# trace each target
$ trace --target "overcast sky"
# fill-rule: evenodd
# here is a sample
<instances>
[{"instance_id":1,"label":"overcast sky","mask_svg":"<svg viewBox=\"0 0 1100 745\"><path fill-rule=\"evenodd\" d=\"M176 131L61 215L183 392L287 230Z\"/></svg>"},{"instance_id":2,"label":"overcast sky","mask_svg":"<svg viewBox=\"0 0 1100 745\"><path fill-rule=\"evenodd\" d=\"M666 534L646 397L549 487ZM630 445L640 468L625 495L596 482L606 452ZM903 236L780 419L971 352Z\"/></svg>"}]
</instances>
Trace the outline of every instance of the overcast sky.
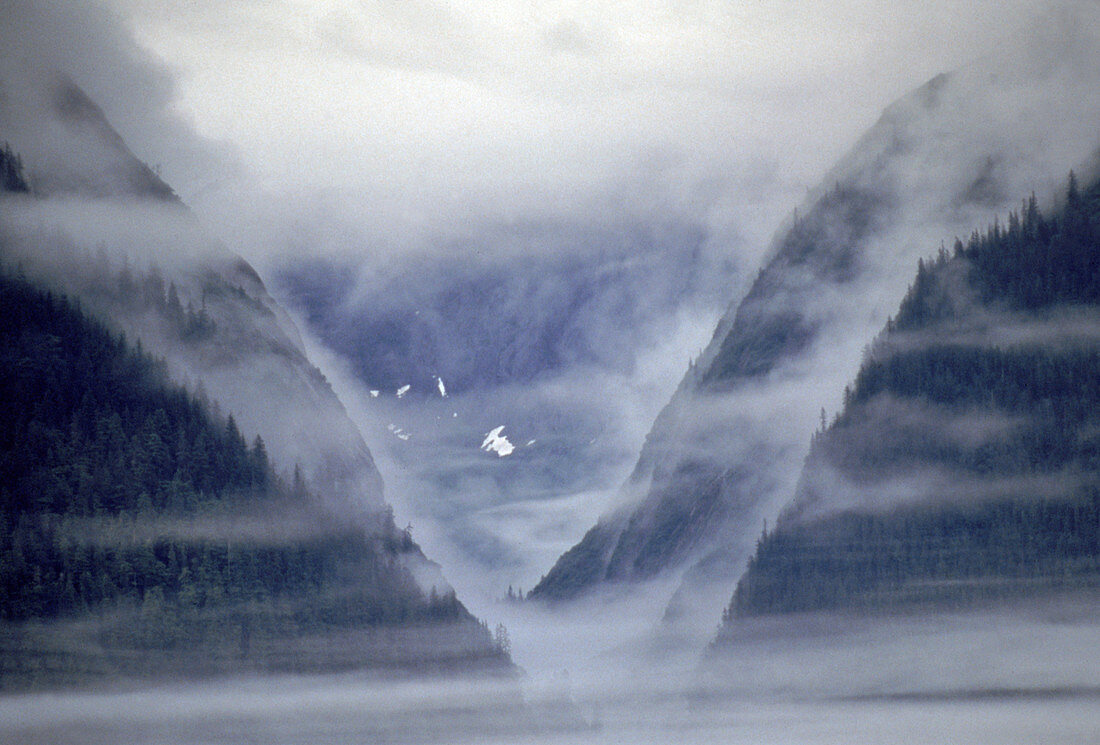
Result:
<instances>
[{"instance_id":1,"label":"overcast sky","mask_svg":"<svg viewBox=\"0 0 1100 745\"><path fill-rule=\"evenodd\" d=\"M683 211L720 231L768 236L775 226L772 212L750 222L732 207L746 192L766 195L783 215L891 101L931 77L988 51L995 42L1058 3L1015 0L944 0L915 4L844 0L826 4L673 0L564 2L375 0L0 0L9 33L32 38L25 51L6 43L5 55L30 54L73 73L142 158L156 165L182 196L243 252L276 249L271 236L248 238L271 223L271 215L254 207L260 187L282 222L296 221L319 248L345 249L368 230L376 245L423 247L468 219L504 221L545 213ZM355 238L346 236L349 219L356 221Z\"/></svg>"},{"instance_id":2,"label":"overcast sky","mask_svg":"<svg viewBox=\"0 0 1100 745\"><path fill-rule=\"evenodd\" d=\"M352 219L390 249L423 246L467 219L496 221L598 210L681 211L730 231L770 233L775 225L729 225L746 219L728 206L745 190L777 196L785 212L893 99L933 76L985 51L996 39L1043 8L1030 1L955 0L910 4L847 0L825 4L781 2L694 2L687 0L558 2L387 0L110 0L118 23L101 22L103 46L117 51L79 63L76 74L144 158L160 165L167 180L229 240L253 243L246 235L269 222L269 214L241 216L261 187L284 219L325 234L314 242L338 251L355 242L341 225ZM167 112L211 142L218 156L199 170L191 150L157 118L142 118L142 107ZM119 36L128 33L159 67L142 86L121 79L118 73L140 56L138 49L118 59ZM96 55L93 40L57 55ZM88 33L87 24L71 24L73 33ZM71 3L56 3L66 17Z\"/></svg>"}]
</instances>

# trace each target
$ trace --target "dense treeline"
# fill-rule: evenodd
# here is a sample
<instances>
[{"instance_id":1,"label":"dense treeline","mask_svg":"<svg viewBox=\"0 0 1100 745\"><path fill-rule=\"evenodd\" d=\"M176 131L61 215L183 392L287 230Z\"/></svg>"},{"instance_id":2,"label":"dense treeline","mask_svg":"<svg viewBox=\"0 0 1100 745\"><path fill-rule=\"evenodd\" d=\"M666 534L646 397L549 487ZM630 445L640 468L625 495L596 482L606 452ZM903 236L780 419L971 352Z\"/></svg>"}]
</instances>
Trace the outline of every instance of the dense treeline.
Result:
<instances>
[{"instance_id":1,"label":"dense treeline","mask_svg":"<svg viewBox=\"0 0 1100 745\"><path fill-rule=\"evenodd\" d=\"M1100 251L1096 248L1100 233L1100 182L1083 192L1079 191L1075 177L1071 174L1064 205L1057 217L1045 217L1039 209L1034 195L1024 203L1021 213L1010 213L1007 226L996 223L984 233L974 232L966 243L958 239L951 254L942 249L935 260L918 262L916 279L900 306L897 316L887 324L887 333L919 329L956 318L973 310L970 297L960 297L959 286L950 280L963 272L967 286L980 302L1002 309L1035 312L1068 305L1100 303Z\"/></svg>"},{"instance_id":2,"label":"dense treeline","mask_svg":"<svg viewBox=\"0 0 1100 745\"><path fill-rule=\"evenodd\" d=\"M870 350L837 418L814 438L797 496L771 533L764 532L726 617L827 608L878 607L913 601L955 601L983 598L1037 584L1072 585L1100 582L1100 314L1100 183L1081 193L1072 174L1064 205L1055 217L1043 216L1032 197L1005 227L998 224L917 267L917 276L898 313ZM1080 327L1061 338L1057 333L1075 323Z\"/></svg>"},{"instance_id":3,"label":"dense treeline","mask_svg":"<svg viewBox=\"0 0 1100 745\"><path fill-rule=\"evenodd\" d=\"M1010 215L1007 229L996 225L983 236L972 236L967 246L956 244L956 251L972 265L971 282L986 302L996 302L1016 309L1035 310L1057 305L1100 302L1100 249L1097 242L1100 237L1100 181L1080 193L1075 176L1071 173L1064 206L1058 218L1047 218L1042 215L1033 196L1025 205L1021 215Z\"/></svg>"},{"instance_id":4,"label":"dense treeline","mask_svg":"<svg viewBox=\"0 0 1100 745\"><path fill-rule=\"evenodd\" d=\"M1035 584L1063 587L1096 584L1100 569L1100 489L1076 499L991 500L971 507L954 505L937 508L904 506L887 513L849 511L812 524L785 525L762 537L725 617L841 608L873 609L913 602L942 602L951 604L998 597Z\"/></svg>"},{"instance_id":5,"label":"dense treeline","mask_svg":"<svg viewBox=\"0 0 1100 745\"><path fill-rule=\"evenodd\" d=\"M922 463L987 478L1049 473L1070 468L1083 473L1100 473L1100 439L1088 433L1100 411L1100 349L1067 349L1056 352L1040 348L984 349L962 345L947 345L900 353L868 363L861 372L847 409L837 418L829 437L817 442L811 466L822 459L848 473L882 473ZM909 426L890 420L891 402L875 408L882 401L910 403L935 416L965 427L965 419L993 421L1000 431L976 442L962 442L935 431L925 422Z\"/></svg>"},{"instance_id":6,"label":"dense treeline","mask_svg":"<svg viewBox=\"0 0 1100 745\"><path fill-rule=\"evenodd\" d=\"M89 318L64 297L39 290L20 278L0 275L0 366L6 377L0 389L0 583L0 619L17 620L73 617L90 610L140 609L138 620L116 630L122 641L164 645L214 632L208 618L232 608L240 627L300 632L304 628L465 617L453 594L425 596L399 562L399 553L414 546L384 515L370 531L322 514L297 472L285 479L275 472L259 436L248 445L231 417L217 420L202 401L168 382L164 365Z\"/></svg>"}]
</instances>

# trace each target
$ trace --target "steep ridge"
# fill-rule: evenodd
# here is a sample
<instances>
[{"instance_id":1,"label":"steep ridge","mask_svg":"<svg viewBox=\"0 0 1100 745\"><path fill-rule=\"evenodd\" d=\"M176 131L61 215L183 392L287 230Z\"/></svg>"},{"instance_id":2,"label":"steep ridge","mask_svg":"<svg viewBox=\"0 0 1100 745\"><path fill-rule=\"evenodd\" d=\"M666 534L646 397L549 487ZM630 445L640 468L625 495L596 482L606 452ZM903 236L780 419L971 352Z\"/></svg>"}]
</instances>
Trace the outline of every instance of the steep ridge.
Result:
<instances>
[{"instance_id":1,"label":"steep ridge","mask_svg":"<svg viewBox=\"0 0 1100 745\"><path fill-rule=\"evenodd\" d=\"M131 153L94 103L67 78L51 76L44 95L37 88L15 87L4 97L0 120L11 130L10 143L26 162L27 182L35 198L10 202L3 226L6 253L23 264L25 272L70 293L167 361L178 378L200 380L207 394L233 412L243 431L251 436L262 431L274 458L280 463L300 465L321 497L344 501L347 508L373 512L383 508L381 479L364 443L320 372L307 359L293 322L268 293L256 271L207 235L166 185ZM183 328L176 305L202 320ZM27 153L51 153L39 161ZM57 153L78 154L63 160ZM173 308L166 308L171 289Z\"/></svg>"},{"instance_id":2,"label":"steep ridge","mask_svg":"<svg viewBox=\"0 0 1100 745\"><path fill-rule=\"evenodd\" d=\"M6 85L0 103L0 133L12 144L3 150L6 195L0 196L0 260L25 281L79 301L79 311L60 300L63 313L90 314L138 344L132 352L120 341L121 355L154 353L164 362L166 379L184 383L193 401L214 423L228 419L229 449L245 445L257 473L270 474L272 492L257 502L272 507L244 517L246 537L237 542L236 485L224 485L229 515L215 514L213 534L229 532L220 555L210 545L208 516L192 525L194 509L160 509L196 501L163 496L198 491L197 502L209 507L211 485L192 484L169 467L132 500L87 515L57 499L22 516L5 510L10 525L27 523L27 544L39 537L41 596L58 587L67 599L28 605L32 613L3 614L15 622L12 685L65 682L73 664L77 675L118 672L131 640L122 632L122 650L85 659L84 636L72 641L70 623L95 633L80 612L94 609L65 548L102 537L95 529L76 542L53 531L57 520L137 520L120 551L136 549L141 557L123 556L123 569L155 552L118 596L108 589L94 597L108 601L124 628L131 612L158 619L161 606L179 610L180 569L225 576L220 595L233 601L202 608L201 618L182 611L183 642L159 628L139 645L138 667L189 646L198 673L259 669L329 669L378 664L425 666L485 662L501 670L509 665L484 628L459 603L437 567L393 521L369 450L320 371L309 362L294 326L249 265L203 234L193 217L160 179L131 153L97 107L69 80L51 76L45 89ZM270 560L287 569L286 584L299 588L292 600L267 585L267 574L235 576L231 556L252 565ZM60 657L64 670L21 669L18 657L39 652ZM208 635L225 613L229 630L240 620L241 652ZM310 607L327 620L320 631L303 621L300 611ZM184 457L173 432L164 431L174 459ZM285 510L285 492L298 494L305 505ZM143 430L121 432L122 440L151 436ZM74 463L54 463L59 472L81 471ZM160 588L150 611L146 589ZM57 330L41 329L46 341L60 338ZM93 401L111 396L110 391L89 391ZM211 651L207 665L193 655ZM66 623L49 623L56 610ZM162 382L137 381L153 390Z\"/></svg>"},{"instance_id":3,"label":"steep ridge","mask_svg":"<svg viewBox=\"0 0 1100 745\"><path fill-rule=\"evenodd\" d=\"M912 266L933 241L948 240L1009 210L1019 194L1035 191L1049 199L1055 179L1090 156L1098 142L1091 124L1100 112L1096 83L1100 45L1095 12L1058 17L967 68L936 78L893 105L822 182L822 186L778 235L767 263L745 297L730 310L650 431L636 468L621 494L621 507L607 515L557 562L530 595L547 600L570 599L597 587L636 582L695 565L670 610L671 617L690 607L692 619L706 618L715 597L727 596L756 540L763 520L773 516L793 489L822 405L836 407L845 381L858 366L862 348L906 290L898 266ZM1052 93L1059 88L1076 92L1070 96Z\"/></svg>"},{"instance_id":4,"label":"steep ridge","mask_svg":"<svg viewBox=\"0 0 1100 745\"><path fill-rule=\"evenodd\" d=\"M67 76L55 72L41 73L39 81L9 81L0 87L5 135L18 145L19 152L33 166L28 174L28 186L41 196L71 195L87 198L141 198L173 203L180 202L173 190L146 164L134 156L121 137L108 122L99 106Z\"/></svg>"},{"instance_id":5,"label":"steep ridge","mask_svg":"<svg viewBox=\"0 0 1100 745\"><path fill-rule=\"evenodd\" d=\"M837 418L814 438L795 496L771 532L763 534L727 613L724 635L733 634L740 618L805 611L954 607L1051 589L1072 590L1100 586L1100 283L1100 183L1080 193L1072 176L1064 207L1055 218L1044 218L1033 198L1007 221L919 266L916 277L897 314L871 348Z\"/></svg>"},{"instance_id":6,"label":"steep ridge","mask_svg":"<svg viewBox=\"0 0 1100 745\"><path fill-rule=\"evenodd\" d=\"M349 524L326 511L297 475L284 481L267 455L261 437L247 446L232 417L222 420L181 388L170 385L162 363L136 350L82 313L64 297L38 290L23 279L0 274L0 307L7 322L0 331L3 365L10 372L0 403L5 426L0 435L0 648L0 689L104 682L105 678L275 671L311 672L385 666L507 669L505 658L452 593L424 593L401 561L402 553L416 550L410 539L381 518L375 525Z\"/></svg>"}]
</instances>

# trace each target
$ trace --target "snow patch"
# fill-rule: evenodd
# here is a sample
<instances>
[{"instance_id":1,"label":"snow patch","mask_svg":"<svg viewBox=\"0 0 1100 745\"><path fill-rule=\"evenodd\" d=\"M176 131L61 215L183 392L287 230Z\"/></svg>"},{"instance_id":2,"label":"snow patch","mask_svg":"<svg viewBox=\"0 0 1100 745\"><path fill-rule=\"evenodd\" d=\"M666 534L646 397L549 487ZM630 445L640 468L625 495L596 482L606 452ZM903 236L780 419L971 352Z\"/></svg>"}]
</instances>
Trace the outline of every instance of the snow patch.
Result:
<instances>
[{"instance_id":1,"label":"snow patch","mask_svg":"<svg viewBox=\"0 0 1100 745\"><path fill-rule=\"evenodd\" d=\"M501 434L506 426L502 425L486 434L485 439L481 445L481 449L487 452L494 452L500 457L504 457L513 453L515 449L514 445L504 436Z\"/></svg>"},{"instance_id":2,"label":"snow patch","mask_svg":"<svg viewBox=\"0 0 1100 745\"><path fill-rule=\"evenodd\" d=\"M391 422L386 428L392 433L399 439L403 441L408 441L410 438L410 434L406 432Z\"/></svg>"},{"instance_id":3,"label":"snow patch","mask_svg":"<svg viewBox=\"0 0 1100 745\"><path fill-rule=\"evenodd\" d=\"M411 384L406 384L397 389L396 394L397 398L403 398L408 392L411 388Z\"/></svg>"},{"instance_id":4,"label":"snow patch","mask_svg":"<svg viewBox=\"0 0 1100 745\"><path fill-rule=\"evenodd\" d=\"M369 393L372 398L376 398L380 396L380 391L375 389L370 389Z\"/></svg>"},{"instance_id":5,"label":"snow patch","mask_svg":"<svg viewBox=\"0 0 1100 745\"><path fill-rule=\"evenodd\" d=\"M445 386L440 376L435 376L435 378L440 396L445 398L447 395Z\"/></svg>"}]
</instances>

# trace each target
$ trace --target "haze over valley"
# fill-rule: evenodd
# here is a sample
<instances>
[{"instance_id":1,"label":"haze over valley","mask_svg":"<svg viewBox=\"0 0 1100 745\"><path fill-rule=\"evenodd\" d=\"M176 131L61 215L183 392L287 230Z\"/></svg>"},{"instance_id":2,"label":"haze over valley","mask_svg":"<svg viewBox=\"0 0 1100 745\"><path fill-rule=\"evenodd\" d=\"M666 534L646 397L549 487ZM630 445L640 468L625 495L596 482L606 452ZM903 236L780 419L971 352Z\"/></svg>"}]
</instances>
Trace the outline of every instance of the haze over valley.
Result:
<instances>
[{"instance_id":1,"label":"haze over valley","mask_svg":"<svg viewBox=\"0 0 1100 745\"><path fill-rule=\"evenodd\" d=\"M1100 10L1094 2L938 2L907 10L859 0L817 9L786 4L494 2L2 0L0 32L0 389L0 739L22 742L922 742L1089 742L1097 727L1100 572L1100 314Z\"/></svg>"}]
</instances>

